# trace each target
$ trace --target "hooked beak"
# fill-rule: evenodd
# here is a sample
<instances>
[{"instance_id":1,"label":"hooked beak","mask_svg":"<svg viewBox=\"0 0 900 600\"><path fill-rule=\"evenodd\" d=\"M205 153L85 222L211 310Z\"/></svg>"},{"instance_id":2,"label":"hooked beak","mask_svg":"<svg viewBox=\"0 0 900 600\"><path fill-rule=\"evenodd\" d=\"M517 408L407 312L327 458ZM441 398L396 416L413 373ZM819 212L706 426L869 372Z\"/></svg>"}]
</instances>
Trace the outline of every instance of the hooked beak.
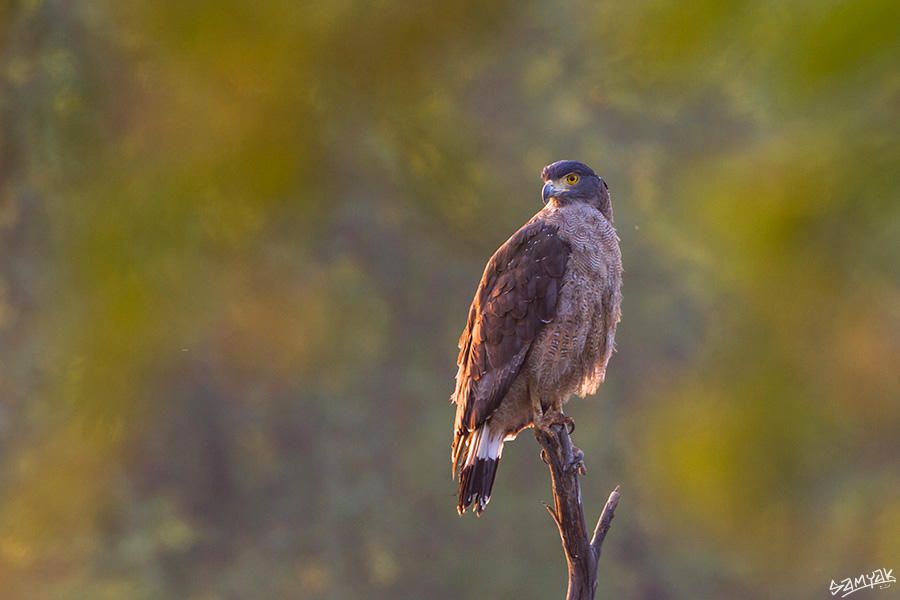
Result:
<instances>
[{"instance_id":1,"label":"hooked beak","mask_svg":"<svg viewBox=\"0 0 900 600\"><path fill-rule=\"evenodd\" d=\"M543 187L542 194L543 203L546 204L550 199L554 197L556 193L561 191L553 186L552 182L548 181Z\"/></svg>"}]
</instances>

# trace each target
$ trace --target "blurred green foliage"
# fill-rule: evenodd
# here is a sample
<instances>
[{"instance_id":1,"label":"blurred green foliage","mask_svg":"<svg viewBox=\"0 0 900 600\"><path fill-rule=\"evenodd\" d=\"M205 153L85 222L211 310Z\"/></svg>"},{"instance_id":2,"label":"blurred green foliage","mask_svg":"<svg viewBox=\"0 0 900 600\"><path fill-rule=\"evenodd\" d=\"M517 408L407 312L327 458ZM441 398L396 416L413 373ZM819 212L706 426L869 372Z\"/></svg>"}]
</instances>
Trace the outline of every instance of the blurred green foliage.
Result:
<instances>
[{"instance_id":1,"label":"blurred green foliage","mask_svg":"<svg viewBox=\"0 0 900 600\"><path fill-rule=\"evenodd\" d=\"M570 403L590 473L582 482L588 514L596 514L611 487L621 484L622 502L601 562L600 598L821 598L831 581L900 565L900 128L900 5L889 0L804 2L722 0L542 3L288 1L142 2L27 0L0 4L0 596L25 600L84 598L545 598L563 595L565 570L556 530L538 502L550 497L547 473L528 434L508 447L490 508L482 519L456 518L449 461L455 345L483 265L494 249L539 208L540 168L559 158L578 158L593 166L610 183L625 262L624 316L607 382L596 399Z\"/></svg>"}]
</instances>

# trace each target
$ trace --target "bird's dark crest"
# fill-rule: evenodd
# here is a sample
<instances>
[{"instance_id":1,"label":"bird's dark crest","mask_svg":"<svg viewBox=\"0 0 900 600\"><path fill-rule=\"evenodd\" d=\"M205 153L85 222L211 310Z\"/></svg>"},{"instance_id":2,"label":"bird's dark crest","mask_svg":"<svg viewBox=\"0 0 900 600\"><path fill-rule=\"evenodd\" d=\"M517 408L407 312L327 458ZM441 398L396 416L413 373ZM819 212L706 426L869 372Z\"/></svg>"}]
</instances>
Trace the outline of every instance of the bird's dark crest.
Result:
<instances>
[{"instance_id":1,"label":"bird's dark crest","mask_svg":"<svg viewBox=\"0 0 900 600\"><path fill-rule=\"evenodd\" d=\"M557 202L566 203L576 201L586 201L598 208L611 224L613 219L608 186L590 167L578 161L570 160L561 160L545 167L542 172L542 177L545 182L555 181L561 179L570 173L574 173L580 176L578 183L571 188L563 191L556 189L552 190ZM549 199L545 187L544 202Z\"/></svg>"},{"instance_id":2,"label":"bird's dark crest","mask_svg":"<svg viewBox=\"0 0 900 600\"><path fill-rule=\"evenodd\" d=\"M561 160L544 167L542 174L543 181L555 180L561 178L569 173L575 173L581 176L587 176L598 177L592 169L583 163L572 160Z\"/></svg>"}]
</instances>

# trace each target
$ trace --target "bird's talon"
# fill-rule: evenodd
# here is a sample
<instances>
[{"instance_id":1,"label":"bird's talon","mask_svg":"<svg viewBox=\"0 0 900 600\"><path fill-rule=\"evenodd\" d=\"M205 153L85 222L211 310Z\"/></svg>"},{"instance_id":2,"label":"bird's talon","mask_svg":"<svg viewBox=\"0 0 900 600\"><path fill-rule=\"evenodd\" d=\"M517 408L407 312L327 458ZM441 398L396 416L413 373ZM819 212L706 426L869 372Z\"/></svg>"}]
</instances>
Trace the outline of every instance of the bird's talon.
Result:
<instances>
[{"instance_id":1,"label":"bird's talon","mask_svg":"<svg viewBox=\"0 0 900 600\"><path fill-rule=\"evenodd\" d=\"M576 459L570 463L567 467L567 472L577 472L582 475L586 475L586 469L583 460L580 458L576 457Z\"/></svg>"},{"instance_id":2,"label":"bird's talon","mask_svg":"<svg viewBox=\"0 0 900 600\"><path fill-rule=\"evenodd\" d=\"M581 462L585 456L583 451L573 445L572 450L574 459L573 463Z\"/></svg>"},{"instance_id":3,"label":"bird's talon","mask_svg":"<svg viewBox=\"0 0 900 600\"><path fill-rule=\"evenodd\" d=\"M586 475L586 469L583 460L584 456L585 456L583 451L573 445L572 447L573 459L569 466L572 471L577 471L582 475Z\"/></svg>"},{"instance_id":4,"label":"bird's talon","mask_svg":"<svg viewBox=\"0 0 900 600\"><path fill-rule=\"evenodd\" d=\"M547 455L546 451L542 449L540 456L542 461L549 466L550 464L549 458Z\"/></svg>"},{"instance_id":5,"label":"bird's talon","mask_svg":"<svg viewBox=\"0 0 900 600\"><path fill-rule=\"evenodd\" d=\"M552 421L553 426L558 424L566 426L567 430L570 434L574 431L574 419L560 412L553 416Z\"/></svg>"},{"instance_id":6,"label":"bird's talon","mask_svg":"<svg viewBox=\"0 0 900 600\"><path fill-rule=\"evenodd\" d=\"M533 420L535 428L549 433L554 425L565 425L570 435L574 430L574 419L565 415L559 411L547 412L537 416Z\"/></svg>"}]
</instances>

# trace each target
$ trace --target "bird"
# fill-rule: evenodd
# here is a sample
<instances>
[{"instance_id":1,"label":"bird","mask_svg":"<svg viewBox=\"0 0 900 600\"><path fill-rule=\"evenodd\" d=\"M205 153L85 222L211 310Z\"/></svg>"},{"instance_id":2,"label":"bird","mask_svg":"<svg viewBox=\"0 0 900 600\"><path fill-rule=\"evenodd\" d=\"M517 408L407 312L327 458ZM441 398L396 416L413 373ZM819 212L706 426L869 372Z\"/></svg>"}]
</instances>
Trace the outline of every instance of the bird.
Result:
<instances>
[{"instance_id":1,"label":"bird","mask_svg":"<svg viewBox=\"0 0 900 600\"><path fill-rule=\"evenodd\" d=\"M561 160L542 169L544 207L504 243L488 261L475 294L459 344L458 369L452 400L456 405L452 449L453 476L459 479L457 512L461 515L474 503L474 511L479 517L488 503L504 443L512 440L526 427L547 430L555 424L574 422L561 411L571 394L594 394L603 380L614 347L616 328L621 316L622 261L607 183L588 166L575 160Z\"/></svg>"}]
</instances>

